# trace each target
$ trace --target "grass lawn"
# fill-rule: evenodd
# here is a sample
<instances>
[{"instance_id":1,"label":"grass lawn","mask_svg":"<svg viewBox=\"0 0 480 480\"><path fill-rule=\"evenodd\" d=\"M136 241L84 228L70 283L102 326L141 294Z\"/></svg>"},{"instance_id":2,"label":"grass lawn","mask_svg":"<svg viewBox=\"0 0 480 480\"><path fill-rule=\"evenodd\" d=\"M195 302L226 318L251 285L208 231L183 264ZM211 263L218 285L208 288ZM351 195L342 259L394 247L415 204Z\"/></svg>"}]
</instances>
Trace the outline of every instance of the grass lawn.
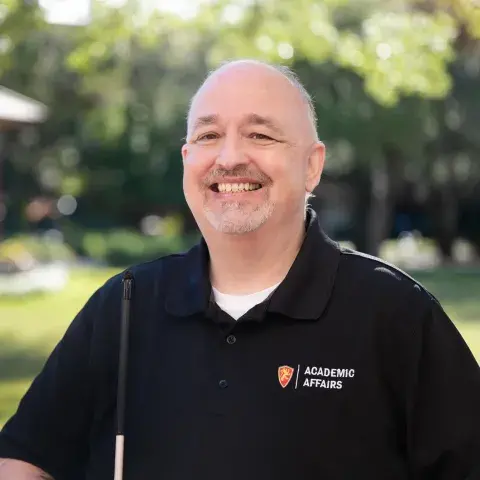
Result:
<instances>
[{"instance_id":1,"label":"grass lawn","mask_svg":"<svg viewBox=\"0 0 480 480\"><path fill-rule=\"evenodd\" d=\"M0 427L14 411L20 398L42 366L47 355L62 336L67 326L94 290L119 270L81 271L73 272L68 288L59 295L36 296L16 299L8 298L0 299ZM432 272L420 272L412 274L437 297L456 324L478 360L480 361L480 272L472 270L440 270Z\"/></svg>"},{"instance_id":2,"label":"grass lawn","mask_svg":"<svg viewBox=\"0 0 480 480\"><path fill-rule=\"evenodd\" d=\"M68 325L84 304L90 295L110 277L120 270L104 269L106 270L82 270L73 272L67 288L59 294L37 295L15 298L0 298L0 428L15 410L19 400L30 384L33 378L42 367L47 356L64 333Z\"/></svg>"}]
</instances>

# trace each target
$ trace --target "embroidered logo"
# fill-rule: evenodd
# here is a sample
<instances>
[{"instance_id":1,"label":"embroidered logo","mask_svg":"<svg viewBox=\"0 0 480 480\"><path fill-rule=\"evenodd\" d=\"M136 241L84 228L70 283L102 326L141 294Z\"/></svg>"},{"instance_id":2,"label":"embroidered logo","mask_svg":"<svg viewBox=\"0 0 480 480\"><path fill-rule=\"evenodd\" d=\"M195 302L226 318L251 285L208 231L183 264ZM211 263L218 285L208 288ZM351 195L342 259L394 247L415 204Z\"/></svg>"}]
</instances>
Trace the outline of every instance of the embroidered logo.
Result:
<instances>
[{"instance_id":1,"label":"embroidered logo","mask_svg":"<svg viewBox=\"0 0 480 480\"><path fill-rule=\"evenodd\" d=\"M278 369L278 379L281 387L285 389L290 383L294 384L293 389L295 390L307 387L310 388L314 387L321 389L340 390L344 388L345 384L352 382L356 375L355 369L351 368L334 368L314 365L314 366L307 365L303 367L299 364L296 369L287 365L280 366ZM295 381L292 380L295 375Z\"/></svg>"},{"instance_id":2,"label":"embroidered logo","mask_svg":"<svg viewBox=\"0 0 480 480\"><path fill-rule=\"evenodd\" d=\"M295 369L289 366L282 366L278 368L278 379L280 384L284 389L289 384L293 376L294 370Z\"/></svg>"}]
</instances>

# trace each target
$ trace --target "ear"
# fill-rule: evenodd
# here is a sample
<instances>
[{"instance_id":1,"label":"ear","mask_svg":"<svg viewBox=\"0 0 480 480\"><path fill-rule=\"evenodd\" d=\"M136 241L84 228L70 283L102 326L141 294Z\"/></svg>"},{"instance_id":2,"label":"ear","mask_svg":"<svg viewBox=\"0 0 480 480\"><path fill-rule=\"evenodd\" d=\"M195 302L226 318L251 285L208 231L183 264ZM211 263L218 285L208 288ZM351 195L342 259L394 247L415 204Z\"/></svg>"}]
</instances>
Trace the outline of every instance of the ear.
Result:
<instances>
[{"instance_id":1,"label":"ear","mask_svg":"<svg viewBox=\"0 0 480 480\"><path fill-rule=\"evenodd\" d=\"M183 162L184 166L187 161L188 156L189 152L189 146L191 146L187 143L186 143L182 146L181 151Z\"/></svg>"},{"instance_id":2,"label":"ear","mask_svg":"<svg viewBox=\"0 0 480 480\"><path fill-rule=\"evenodd\" d=\"M318 141L313 146L308 160L306 182L305 187L307 192L310 193L316 188L320 181L324 166L325 160L325 153L326 151L325 146L322 142Z\"/></svg>"}]
</instances>

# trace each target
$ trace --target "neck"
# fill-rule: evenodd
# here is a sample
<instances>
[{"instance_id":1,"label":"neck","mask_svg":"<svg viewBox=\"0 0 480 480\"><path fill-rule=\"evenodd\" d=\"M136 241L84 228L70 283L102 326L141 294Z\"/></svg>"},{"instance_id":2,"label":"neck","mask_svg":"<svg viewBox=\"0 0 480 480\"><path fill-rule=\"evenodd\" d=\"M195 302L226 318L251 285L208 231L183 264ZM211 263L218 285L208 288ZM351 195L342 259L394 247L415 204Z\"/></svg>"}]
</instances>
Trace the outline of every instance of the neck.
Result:
<instances>
[{"instance_id":1,"label":"neck","mask_svg":"<svg viewBox=\"0 0 480 480\"><path fill-rule=\"evenodd\" d=\"M303 242L305 233L305 220L303 215L288 222L281 221L281 225L269 225L269 221L257 231L242 235L230 235L212 231L208 236L204 235L209 249L210 259L210 275L212 285L222 293L242 295L260 291L281 282L285 277L293 263Z\"/></svg>"}]
</instances>

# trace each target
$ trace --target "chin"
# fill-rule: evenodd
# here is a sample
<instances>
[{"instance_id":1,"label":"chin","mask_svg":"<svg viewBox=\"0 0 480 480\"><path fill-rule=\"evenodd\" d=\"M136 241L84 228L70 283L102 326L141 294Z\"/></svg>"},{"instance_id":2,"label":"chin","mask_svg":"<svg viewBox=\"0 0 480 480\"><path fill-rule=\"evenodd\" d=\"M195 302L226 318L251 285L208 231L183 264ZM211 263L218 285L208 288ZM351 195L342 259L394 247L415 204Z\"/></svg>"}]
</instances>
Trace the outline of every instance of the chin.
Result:
<instances>
[{"instance_id":1,"label":"chin","mask_svg":"<svg viewBox=\"0 0 480 480\"><path fill-rule=\"evenodd\" d=\"M268 222L273 213L273 205L268 205L269 208L261 208L249 213L231 211L218 213L206 209L204 213L208 222L214 230L223 233L233 235L242 235L255 232Z\"/></svg>"},{"instance_id":2,"label":"chin","mask_svg":"<svg viewBox=\"0 0 480 480\"><path fill-rule=\"evenodd\" d=\"M218 232L234 236L240 236L248 234L253 232L259 229L262 226L258 224L247 223L243 223L223 222L223 223L212 225Z\"/></svg>"}]
</instances>

